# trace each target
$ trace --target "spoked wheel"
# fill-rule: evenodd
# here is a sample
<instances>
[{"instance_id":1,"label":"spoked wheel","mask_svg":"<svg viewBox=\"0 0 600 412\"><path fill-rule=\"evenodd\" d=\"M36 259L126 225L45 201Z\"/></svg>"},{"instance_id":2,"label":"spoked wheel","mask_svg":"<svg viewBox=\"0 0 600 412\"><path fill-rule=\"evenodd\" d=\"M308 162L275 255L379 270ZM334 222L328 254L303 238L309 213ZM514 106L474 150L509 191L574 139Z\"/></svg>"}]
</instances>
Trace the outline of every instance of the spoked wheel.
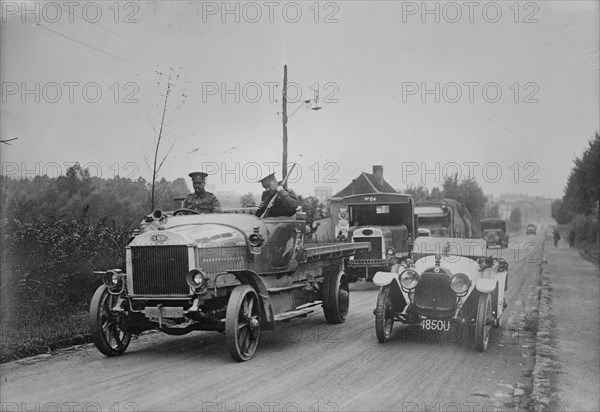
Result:
<instances>
[{"instance_id":1,"label":"spoked wheel","mask_svg":"<svg viewBox=\"0 0 600 412\"><path fill-rule=\"evenodd\" d=\"M335 271L327 273L324 280L322 292L323 298L323 309L325 317L328 323L337 324L345 322L349 309L349 287L348 278L343 270L341 271Z\"/></svg>"},{"instance_id":2,"label":"spoked wheel","mask_svg":"<svg viewBox=\"0 0 600 412\"><path fill-rule=\"evenodd\" d=\"M111 310L118 300L118 296L110 294L106 286L103 285L98 288L93 296L90 306L90 326L92 339L95 345L100 352L107 356L114 356L122 354L127 348L130 342L132 333L123 331L118 324L118 315Z\"/></svg>"},{"instance_id":3,"label":"spoked wheel","mask_svg":"<svg viewBox=\"0 0 600 412\"><path fill-rule=\"evenodd\" d=\"M479 298L477 316L475 328L475 346L477 351L484 352L487 350L491 327L493 322L491 302L491 297L489 293L481 294Z\"/></svg>"},{"instance_id":4,"label":"spoked wheel","mask_svg":"<svg viewBox=\"0 0 600 412\"><path fill-rule=\"evenodd\" d=\"M375 322L376 336L380 343L386 342L391 338L394 322L393 305L391 295L391 285L387 285L380 288L378 295L375 313Z\"/></svg>"},{"instance_id":5,"label":"spoked wheel","mask_svg":"<svg viewBox=\"0 0 600 412\"><path fill-rule=\"evenodd\" d=\"M252 287L248 285L240 285L234 289L229 299L226 312L226 339L228 348L231 355L237 361L246 361L252 358L256 350L260 336L260 304L258 296Z\"/></svg>"}]
</instances>

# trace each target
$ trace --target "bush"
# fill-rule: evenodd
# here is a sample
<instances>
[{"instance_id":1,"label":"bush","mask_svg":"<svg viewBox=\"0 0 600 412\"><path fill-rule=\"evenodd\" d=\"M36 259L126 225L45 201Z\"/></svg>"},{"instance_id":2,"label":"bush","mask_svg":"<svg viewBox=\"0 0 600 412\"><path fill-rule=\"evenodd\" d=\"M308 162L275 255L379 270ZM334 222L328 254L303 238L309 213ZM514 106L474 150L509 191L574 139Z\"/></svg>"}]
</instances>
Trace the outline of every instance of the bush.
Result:
<instances>
[{"instance_id":1,"label":"bush","mask_svg":"<svg viewBox=\"0 0 600 412\"><path fill-rule=\"evenodd\" d=\"M125 247L130 235L130 224L120 226L108 224L104 218L93 222L88 221L87 208L79 219L71 219L67 216L50 220L35 220L29 223L3 218L0 222L2 264L1 265L2 279L0 315L2 321L3 359L5 360L51 348L70 342L73 336L80 335L87 326L86 322L73 322L74 318L80 320L83 313L87 312L89 303L95 290L101 283L101 278L92 271L114 268L125 269Z\"/></svg>"},{"instance_id":2,"label":"bush","mask_svg":"<svg viewBox=\"0 0 600 412\"><path fill-rule=\"evenodd\" d=\"M576 215L573 219L571 223L571 229L575 231L576 236L575 240L576 244L581 242L596 243L598 238L598 219L594 216Z\"/></svg>"}]
</instances>

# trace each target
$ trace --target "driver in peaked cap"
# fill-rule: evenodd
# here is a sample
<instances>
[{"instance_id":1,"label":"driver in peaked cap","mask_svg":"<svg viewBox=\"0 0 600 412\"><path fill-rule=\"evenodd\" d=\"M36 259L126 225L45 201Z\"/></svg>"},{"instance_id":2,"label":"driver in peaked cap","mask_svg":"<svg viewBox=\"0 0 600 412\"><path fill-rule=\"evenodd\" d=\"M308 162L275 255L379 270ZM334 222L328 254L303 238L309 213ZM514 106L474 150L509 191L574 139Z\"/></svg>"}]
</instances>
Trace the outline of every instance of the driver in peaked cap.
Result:
<instances>
[{"instance_id":1,"label":"driver in peaked cap","mask_svg":"<svg viewBox=\"0 0 600 412\"><path fill-rule=\"evenodd\" d=\"M299 205L299 201L297 195L291 190L286 190L275 177L275 173L272 173L259 181L265 190L262 195L259 207L255 214L259 217L263 214L273 196L277 196L268 214L269 217L292 216L296 213L296 210Z\"/></svg>"},{"instance_id":2,"label":"driver in peaked cap","mask_svg":"<svg viewBox=\"0 0 600 412\"><path fill-rule=\"evenodd\" d=\"M218 213L222 211L222 208L218 199L214 194L206 191L205 188L206 178L209 174L202 172L193 172L189 174L192 180L194 191L194 193L188 195L183 199L182 207L198 211L200 213Z\"/></svg>"}]
</instances>

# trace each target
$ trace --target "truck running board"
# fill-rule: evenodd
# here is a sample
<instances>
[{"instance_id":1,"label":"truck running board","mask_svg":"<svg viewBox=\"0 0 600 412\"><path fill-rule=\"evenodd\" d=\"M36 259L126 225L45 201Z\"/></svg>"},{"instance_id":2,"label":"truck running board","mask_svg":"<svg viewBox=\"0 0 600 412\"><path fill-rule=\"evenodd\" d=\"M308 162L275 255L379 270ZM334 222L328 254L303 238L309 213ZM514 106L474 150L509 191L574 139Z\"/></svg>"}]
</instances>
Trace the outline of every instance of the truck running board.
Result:
<instances>
[{"instance_id":1,"label":"truck running board","mask_svg":"<svg viewBox=\"0 0 600 412\"><path fill-rule=\"evenodd\" d=\"M296 310L283 313L275 315L274 318L275 322L285 322L290 320L294 318L307 317L308 315L309 314L313 312L313 310L303 309L305 310Z\"/></svg>"}]
</instances>

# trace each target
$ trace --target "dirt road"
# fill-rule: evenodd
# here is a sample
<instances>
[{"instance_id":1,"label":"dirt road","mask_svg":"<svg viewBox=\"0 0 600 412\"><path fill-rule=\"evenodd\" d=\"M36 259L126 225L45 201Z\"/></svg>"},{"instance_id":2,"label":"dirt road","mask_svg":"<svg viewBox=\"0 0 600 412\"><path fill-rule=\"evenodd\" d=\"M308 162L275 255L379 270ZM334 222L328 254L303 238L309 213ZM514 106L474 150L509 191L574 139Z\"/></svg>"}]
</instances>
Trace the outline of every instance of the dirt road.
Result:
<instances>
[{"instance_id":1,"label":"dirt road","mask_svg":"<svg viewBox=\"0 0 600 412\"><path fill-rule=\"evenodd\" d=\"M378 289L370 283L352 284L350 313L345 324L328 326L319 307L308 318L281 325L275 331L263 334L256 356L248 362L238 363L230 359L223 334L199 331L179 338L157 333L146 334L133 341L125 354L115 358L104 357L91 344L29 364L13 363L0 365L2 411L104 410L109 411L184 410L223 411L317 411L364 410L440 411L514 410L526 404L533 359L534 306L541 258L540 247L541 235L512 238L510 247L501 251L491 250L487 254L501 254L510 262L508 305L499 334L492 336L487 353L477 353L467 337L425 334L418 329L395 326L395 335L389 343L379 344L375 336L373 311Z\"/></svg>"}]
</instances>

